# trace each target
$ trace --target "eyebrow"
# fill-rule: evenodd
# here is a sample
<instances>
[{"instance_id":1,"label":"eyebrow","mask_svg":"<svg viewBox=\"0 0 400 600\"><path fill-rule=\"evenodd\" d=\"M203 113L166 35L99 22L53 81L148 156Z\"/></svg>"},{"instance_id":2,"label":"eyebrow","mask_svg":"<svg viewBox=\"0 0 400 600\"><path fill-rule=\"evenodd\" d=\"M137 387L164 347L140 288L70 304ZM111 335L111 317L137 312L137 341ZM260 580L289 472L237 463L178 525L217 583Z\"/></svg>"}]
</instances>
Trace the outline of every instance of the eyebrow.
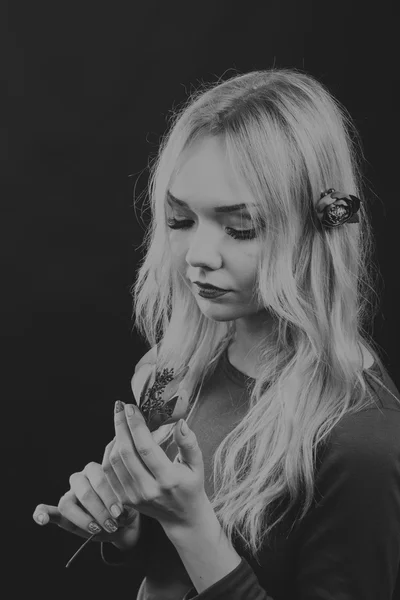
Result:
<instances>
[{"instance_id":1,"label":"eyebrow","mask_svg":"<svg viewBox=\"0 0 400 600\"><path fill-rule=\"evenodd\" d=\"M216 213L227 213L238 212L247 209L249 205L244 203L239 204L220 206L215 207L214 209ZM167 201L171 203L172 202L184 207L189 207L186 202L177 198L167 189Z\"/></svg>"}]
</instances>

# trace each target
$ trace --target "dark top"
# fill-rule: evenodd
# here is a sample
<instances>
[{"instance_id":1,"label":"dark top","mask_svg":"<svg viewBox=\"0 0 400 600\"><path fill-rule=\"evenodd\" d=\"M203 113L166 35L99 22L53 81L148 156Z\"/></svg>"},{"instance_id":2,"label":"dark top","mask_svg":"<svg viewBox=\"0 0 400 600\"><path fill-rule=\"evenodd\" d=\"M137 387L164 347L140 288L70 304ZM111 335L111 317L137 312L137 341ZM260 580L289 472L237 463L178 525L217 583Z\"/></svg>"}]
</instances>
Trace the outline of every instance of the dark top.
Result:
<instances>
[{"instance_id":1,"label":"dark top","mask_svg":"<svg viewBox=\"0 0 400 600\"><path fill-rule=\"evenodd\" d=\"M264 546L259 556L259 564L245 551L239 540L234 542L235 549L242 558L238 567L222 579L198 595L173 544L169 540L159 522L142 514L143 531L137 545L127 553L121 553L111 545L105 545L105 550L124 559L126 567L134 569L139 561L146 573L136 600L390 600L400 597L400 404L369 377L369 372L380 373L377 361L364 374L376 398L376 404L353 415L346 415L331 432L328 443L317 461L314 501L305 518L289 533L293 520L287 519L278 525L272 542ZM204 386L197 404L188 422L197 437L204 458L206 494L212 494L212 455L221 441L244 416L249 396L245 385L255 382L231 365L225 351L214 374ZM400 394L385 368L383 375L385 384L400 400ZM172 461L179 450L173 441L167 450L160 444Z\"/></svg>"}]
</instances>

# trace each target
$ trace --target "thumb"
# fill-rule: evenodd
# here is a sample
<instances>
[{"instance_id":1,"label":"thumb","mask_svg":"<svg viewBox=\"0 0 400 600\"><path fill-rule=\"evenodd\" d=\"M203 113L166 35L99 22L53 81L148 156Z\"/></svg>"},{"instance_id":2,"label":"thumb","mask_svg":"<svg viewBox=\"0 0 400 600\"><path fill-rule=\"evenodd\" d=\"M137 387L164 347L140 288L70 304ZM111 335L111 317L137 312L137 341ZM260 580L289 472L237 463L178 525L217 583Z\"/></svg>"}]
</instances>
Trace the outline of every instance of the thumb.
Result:
<instances>
[{"instance_id":1,"label":"thumb","mask_svg":"<svg viewBox=\"0 0 400 600\"><path fill-rule=\"evenodd\" d=\"M181 462L185 462L188 466L195 468L203 466L203 457L195 434L189 427L184 419L180 419L176 424L174 434L175 442L179 448L180 454Z\"/></svg>"}]
</instances>

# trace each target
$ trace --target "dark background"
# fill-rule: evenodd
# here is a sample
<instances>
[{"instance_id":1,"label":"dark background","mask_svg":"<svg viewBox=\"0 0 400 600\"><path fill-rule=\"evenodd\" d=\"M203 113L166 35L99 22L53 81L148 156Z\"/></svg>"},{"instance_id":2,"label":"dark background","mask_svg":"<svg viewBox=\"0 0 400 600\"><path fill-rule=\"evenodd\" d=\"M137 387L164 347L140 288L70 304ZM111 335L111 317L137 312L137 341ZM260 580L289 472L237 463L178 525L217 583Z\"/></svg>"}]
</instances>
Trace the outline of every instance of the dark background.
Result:
<instances>
[{"instance_id":1,"label":"dark background","mask_svg":"<svg viewBox=\"0 0 400 600\"><path fill-rule=\"evenodd\" d=\"M390 3L288 1L235 3L218 1L126 2L20 2L0 3L0 78L3 106L0 115L2 283L2 423L3 524L3 564L16 585L29 585L31 592L59 596L69 581L75 586L75 593L90 589L93 597L111 590L112 580L122 582L133 599L142 576L103 566L99 557L99 545L91 544L68 571L63 566L83 541L55 526L38 527L31 518L37 503L55 504L69 488L69 475L91 461L101 462L104 446L113 438L113 404L117 398L130 402L130 382L135 364L148 349L133 329L131 287L142 252L141 245L148 217L132 200L146 190L149 163L167 126L168 113L200 82L271 67L298 67L320 79L350 111L363 137L368 182L376 198L371 207L377 243L377 259L384 283L379 314L371 327L375 340L385 349L384 361L397 386L400 382L396 369L399 318L398 160L397 143L399 123L397 64L398 34L391 30L395 15Z\"/></svg>"}]
</instances>

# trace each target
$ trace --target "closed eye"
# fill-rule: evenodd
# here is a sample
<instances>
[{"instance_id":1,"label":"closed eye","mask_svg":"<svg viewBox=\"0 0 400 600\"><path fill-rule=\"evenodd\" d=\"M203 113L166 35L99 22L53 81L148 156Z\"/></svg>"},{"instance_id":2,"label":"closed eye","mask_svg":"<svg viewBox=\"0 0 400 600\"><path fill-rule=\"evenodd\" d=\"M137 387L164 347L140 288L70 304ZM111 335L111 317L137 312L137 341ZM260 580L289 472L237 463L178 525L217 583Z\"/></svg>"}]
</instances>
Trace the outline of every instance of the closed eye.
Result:
<instances>
[{"instance_id":1,"label":"closed eye","mask_svg":"<svg viewBox=\"0 0 400 600\"><path fill-rule=\"evenodd\" d=\"M246 230L238 230L228 227L226 229L228 234L235 239L244 240L248 240L256 238L256 231L254 228ZM167 220L168 227L172 229L189 229L193 221L187 220L179 220L172 218L174 219Z\"/></svg>"}]
</instances>

